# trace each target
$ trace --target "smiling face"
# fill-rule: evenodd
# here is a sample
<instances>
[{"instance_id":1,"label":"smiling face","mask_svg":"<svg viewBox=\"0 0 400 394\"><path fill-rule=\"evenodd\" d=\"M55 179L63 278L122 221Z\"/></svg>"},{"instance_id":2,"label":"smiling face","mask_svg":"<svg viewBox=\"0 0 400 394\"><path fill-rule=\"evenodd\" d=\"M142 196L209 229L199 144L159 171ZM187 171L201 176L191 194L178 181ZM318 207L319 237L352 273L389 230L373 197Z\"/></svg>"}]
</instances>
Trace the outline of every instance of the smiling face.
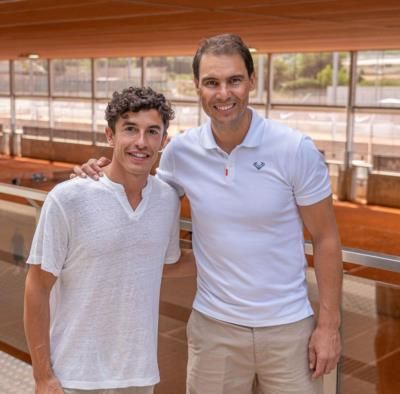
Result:
<instances>
[{"instance_id":1,"label":"smiling face","mask_svg":"<svg viewBox=\"0 0 400 394\"><path fill-rule=\"evenodd\" d=\"M201 58L199 69L199 79L195 81L197 89L202 105L203 109L211 119L213 128L216 132L228 129L248 128L250 121L248 109L249 96L250 92L255 87L255 77L254 73L249 76L244 62L242 58L239 54L227 55L215 55L206 53Z\"/></svg>"},{"instance_id":2,"label":"smiling face","mask_svg":"<svg viewBox=\"0 0 400 394\"><path fill-rule=\"evenodd\" d=\"M109 144L114 148L112 162L113 173L122 179L126 174L147 177L158 156L158 152L162 147L165 141L167 135L164 131L164 125L161 117L158 111L153 109L134 112L126 112L119 117L115 124L115 133L110 128L106 128L106 134Z\"/></svg>"}]
</instances>

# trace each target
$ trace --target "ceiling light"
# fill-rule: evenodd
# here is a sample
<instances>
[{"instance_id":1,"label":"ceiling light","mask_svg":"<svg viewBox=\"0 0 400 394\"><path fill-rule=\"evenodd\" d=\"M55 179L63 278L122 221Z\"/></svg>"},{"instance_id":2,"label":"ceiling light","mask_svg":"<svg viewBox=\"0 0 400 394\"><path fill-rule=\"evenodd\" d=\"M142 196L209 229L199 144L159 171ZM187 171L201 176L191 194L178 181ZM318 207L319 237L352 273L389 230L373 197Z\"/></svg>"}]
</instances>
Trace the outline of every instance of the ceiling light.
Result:
<instances>
[{"instance_id":1,"label":"ceiling light","mask_svg":"<svg viewBox=\"0 0 400 394\"><path fill-rule=\"evenodd\" d=\"M256 53L257 51L257 49L253 47L250 47L249 49L250 53Z\"/></svg>"},{"instance_id":2,"label":"ceiling light","mask_svg":"<svg viewBox=\"0 0 400 394\"><path fill-rule=\"evenodd\" d=\"M17 56L20 58L26 58L31 60L35 60L40 58L39 54L35 53L22 53Z\"/></svg>"}]
</instances>

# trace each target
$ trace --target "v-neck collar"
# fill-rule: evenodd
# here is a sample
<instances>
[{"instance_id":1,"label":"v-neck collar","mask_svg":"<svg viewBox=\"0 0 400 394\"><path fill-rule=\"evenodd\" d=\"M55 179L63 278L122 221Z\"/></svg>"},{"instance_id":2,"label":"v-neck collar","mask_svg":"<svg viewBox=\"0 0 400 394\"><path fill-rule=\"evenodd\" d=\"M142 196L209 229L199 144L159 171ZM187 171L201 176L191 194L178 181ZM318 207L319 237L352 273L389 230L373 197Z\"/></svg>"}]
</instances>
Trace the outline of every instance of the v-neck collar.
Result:
<instances>
[{"instance_id":1,"label":"v-neck collar","mask_svg":"<svg viewBox=\"0 0 400 394\"><path fill-rule=\"evenodd\" d=\"M142 190L142 198L138 206L134 210L130 204L123 185L119 183L114 182L104 174L99 180L104 184L105 187L114 193L118 201L131 220L137 220L141 217L145 210L148 203L154 180L152 176L148 176L147 182L145 186Z\"/></svg>"}]
</instances>

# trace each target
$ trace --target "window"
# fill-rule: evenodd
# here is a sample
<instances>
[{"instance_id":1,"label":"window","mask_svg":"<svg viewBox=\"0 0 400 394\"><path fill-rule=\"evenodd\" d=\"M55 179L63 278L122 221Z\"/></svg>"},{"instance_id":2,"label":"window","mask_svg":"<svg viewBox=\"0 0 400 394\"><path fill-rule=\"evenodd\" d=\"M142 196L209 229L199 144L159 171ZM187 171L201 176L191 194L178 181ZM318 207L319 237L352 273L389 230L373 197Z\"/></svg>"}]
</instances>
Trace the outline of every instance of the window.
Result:
<instances>
[{"instance_id":1,"label":"window","mask_svg":"<svg viewBox=\"0 0 400 394\"><path fill-rule=\"evenodd\" d=\"M10 104L10 99L8 98L1 98L0 96L0 123L2 126L3 132L5 129L9 129L10 125L10 111L11 113Z\"/></svg>"},{"instance_id":2,"label":"window","mask_svg":"<svg viewBox=\"0 0 400 394\"><path fill-rule=\"evenodd\" d=\"M272 103L287 103L305 105L345 105L347 101L349 72L348 68L349 64L349 53L344 53L321 52L319 53L308 53L286 54L273 55L272 62L273 83L272 92Z\"/></svg>"},{"instance_id":3,"label":"window","mask_svg":"<svg viewBox=\"0 0 400 394\"><path fill-rule=\"evenodd\" d=\"M100 59L96 59L95 63L96 87L96 97L110 99L114 91L120 91L130 86L140 86L141 82L141 62L139 58L102 58Z\"/></svg>"},{"instance_id":4,"label":"window","mask_svg":"<svg viewBox=\"0 0 400 394\"><path fill-rule=\"evenodd\" d=\"M192 69L192 57L151 57L145 59L145 86L149 86L158 92L165 94L167 98L171 100L175 99L186 100L197 100L197 95L193 80Z\"/></svg>"},{"instance_id":5,"label":"window","mask_svg":"<svg viewBox=\"0 0 400 394\"><path fill-rule=\"evenodd\" d=\"M10 90L10 78L9 61L5 60L7 61L0 61L0 93L7 94L9 94Z\"/></svg>"},{"instance_id":6,"label":"window","mask_svg":"<svg viewBox=\"0 0 400 394\"><path fill-rule=\"evenodd\" d=\"M357 77L356 100L356 105L361 106L400 107L400 51L375 51L373 52L359 52L357 58Z\"/></svg>"},{"instance_id":7,"label":"window","mask_svg":"<svg viewBox=\"0 0 400 394\"><path fill-rule=\"evenodd\" d=\"M15 87L14 88L16 94L31 95L48 95L48 64L47 60L31 60L27 59L25 60L19 60L14 62Z\"/></svg>"},{"instance_id":8,"label":"window","mask_svg":"<svg viewBox=\"0 0 400 394\"><path fill-rule=\"evenodd\" d=\"M53 102L53 114L54 128L59 129L74 130L78 130L90 132L92 128L92 107L90 102L57 100ZM92 137L87 136L86 140L90 141Z\"/></svg>"},{"instance_id":9,"label":"window","mask_svg":"<svg viewBox=\"0 0 400 394\"><path fill-rule=\"evenodd\" d=\"M49 111L48 100L37 99L27 98L16 98L16 124L17 128L21 128L25 126L43 127L48 128L49 126Z\"/></svg>"},{"instance_id":10,"label":"window","mask_svg":"<svg viewBox=\"0 0 400 394\"><path fill-rule=\"evenodd\" d=\"M365 161L374 165L374 156L395 156L400 157L400 115L377 114L372 112L368 113L362 113L358 112L355 116L354 129L354 148L353 159Z\"/></svg>"},{"instance_id":11,"label":"window","mask_svg":"<svg viewBox=\"0 0 400 394\"><path fill-rule=\"evenodd\" d=\"M53 84L53 95L58 96L85 97L91 97L92 92L91 83L91 59L61 59L51 61Z\"/></svg>"},{"instance_id":12,"label":"window","mask_svg":"<svg viewBox=\"0 0 400 394\"><path fill-rule=\"evenodd\" d=\"M175 117L170 123L168 131L169 136L173 136L182 132L187 129L198 126L199 122L199 106L195 103L193 104L188 104L182 105L176 104L172 105L175 112Z\"/></svg>"},{"instance_id":13,"label":"window","mask_svg":"<svg viewBox=\"0 0 400 394\"><path fill-rule=\"evenodd\" d=\"M256 79L255 84L255 88L250 94L250 103L265 103L266 101L267 70L268 66L267 55L258 54L260 55L252 55L253 59L255 71Z\"/></svg>"}]
</instances>

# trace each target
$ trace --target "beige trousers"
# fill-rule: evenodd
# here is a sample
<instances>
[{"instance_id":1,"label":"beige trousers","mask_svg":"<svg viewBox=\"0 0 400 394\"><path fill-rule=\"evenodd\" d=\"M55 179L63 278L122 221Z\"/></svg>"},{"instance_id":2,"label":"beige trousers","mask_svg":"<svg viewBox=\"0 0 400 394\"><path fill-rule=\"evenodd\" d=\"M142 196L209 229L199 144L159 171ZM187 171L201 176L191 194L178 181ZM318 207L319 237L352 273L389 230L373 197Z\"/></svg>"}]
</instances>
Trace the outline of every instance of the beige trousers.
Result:
<instances>
[{"instance_id":1,"label":"beige trousers","mask_svg":"<svg viewBox=\"0 0 400 394\"><path fill-rule=\"evenodd\" d=\"M154 390L154 386L145 386L143 387L129 387L125 388L107 389L85 390L75 389L63 388L65 394L153 394Z\"/></svg>"},{"instance_id":2,"label":"beige trousers","mask_svg":"<svg viewBox=\"0 0 400 394\"><path fill-rule=\"evenodd\" d=\"M312 381L308 363L308 342L314 326L314 318L310 317L295 323L270 327L254 328L240 326L213 319L193 310L190 317L187 328L188 342L188 355L187 394L250 394L254 393L263 394L319 394L323 393L322 379Z\"/></svg>"}]
</instances>

